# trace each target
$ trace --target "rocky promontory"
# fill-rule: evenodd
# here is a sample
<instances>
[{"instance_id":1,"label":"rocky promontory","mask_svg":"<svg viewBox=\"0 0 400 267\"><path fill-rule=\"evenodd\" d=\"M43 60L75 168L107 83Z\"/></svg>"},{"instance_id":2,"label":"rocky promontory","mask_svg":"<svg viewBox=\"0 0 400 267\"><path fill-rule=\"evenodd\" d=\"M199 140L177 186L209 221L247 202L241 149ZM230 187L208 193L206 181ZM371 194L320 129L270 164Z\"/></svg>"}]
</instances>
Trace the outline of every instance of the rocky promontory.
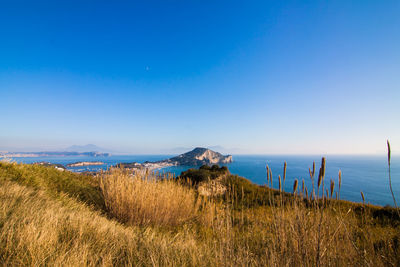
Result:
<instances>
[{"instance_id":1,"label":"rocky promontory","mask_svg":"<svg viewBox=\"0 0 400 267\"><path fill-rule=\"evenodd\" d=\"M94 162L89 161L85 162L78 162L67 164L67 167L73 167L90 166L98 165L102 165L106 164L104 162L96 161Z\"/></svg>"},{"instance_id":2,"label":"rocky promontory","mask_svg":"<svg viewBox=\"0 0 400 267\"><path fill-rule=\"evenodd\" d=\"M149 162L139 163L135 162L129 163L120 163L115 166L132 169L158 169L166 167L175 166L199 166L206 165L210 166L216 164L224 164L231 163L233 160L231 155L224 156L220 153L210 150L210 149L198 147L186 153L168 159L155 162Z\"/></svg>"},{"instance_id":3,"label":"rocky promontory","mask_svg":"<svg viewBox=\"0 0 400 267\"><path fill-rule=\"evenodd\" d=\"M206 148L197 147L191 151L169 159L162 161L163 162L167 162L177 166L181 165L184 166L200 166L204 165L223 164L231 163L233 160L231 155L225 156L218 152L216 152Z\"/></svg>"}]
</instances>

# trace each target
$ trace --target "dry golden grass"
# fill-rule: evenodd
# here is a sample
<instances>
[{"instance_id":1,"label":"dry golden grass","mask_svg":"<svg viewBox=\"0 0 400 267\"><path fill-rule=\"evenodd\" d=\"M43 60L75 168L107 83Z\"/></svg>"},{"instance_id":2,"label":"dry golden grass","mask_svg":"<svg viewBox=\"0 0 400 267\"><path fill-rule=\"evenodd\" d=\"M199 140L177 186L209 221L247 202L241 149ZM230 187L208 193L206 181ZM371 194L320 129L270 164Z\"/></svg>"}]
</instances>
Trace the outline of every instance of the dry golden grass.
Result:
<instances>
[{"instance_id":1,"label":"dry golden grass","mask_svg":"<svg viewBox=\"0 0 400 267\"><path fill-rule=\"evenodd\" d=\"M199 248L189 229L180 229L179 234L167 232L160 232L152 228L127 227L105 217L89 208L85 204L79 203L65 195L61 197L61 201L52 199L43 191L39 191L11 182L1 181L0 186L0 264L4 266L106 266L140 265L145 266L171 266L200 265L201 261L207 263L207 259L201 256L195 256Z\"/></svg>"},{"instance_id":2,"label":"dry golden grass","mask_svg":"<svg viewBox=\"0 0 400 267\"><path fill-rule=\"evenodd\" d=\"M180 224L193 218L197 215L197 208L196 199L194 191L188 188L181 186L171 179L164 179L160 180L160 177L156 177L154 173L138 172L131 174L122 169L114 169L101 177L100 182L100 187L102 191L107 209L111 215L117 218L122 222L137 225L146 225L175 226Z\"/></svg>"},{"instance_id":3,"label":"dry golden grass","mask_svg":"<svg viewBox=\"0 0 400 267\"><path fill-rule=\"evenodd\" d=\"M0 263L4 266L138 266L400 266L400 225L393 218L388 221L378 221L371 212L382 209L331 200L304 200L299 192L295 197L277 190L272 195L269 190L270 204L248 205L252 200L252 185L237 181L236 186L247 186L245 190L233 187L227 193L226 199L202 198L196 199L196 194L192 189L170 180L156 181L144 173L139 173L135 176L121 170L115 170L102 177L100 183L90 182L93 187L91 191L96 196L100 186L106 206L105 210L95 205L89 206L80 195L73 194L71 190L61 191L56 195L50 191L44 178L45 188L27 182L18 174L35 175L37 181L42 173L56 185L59 174L37 167L23 171L24 165L0 165L0 222ZM78 185L89 186L78 177L71 176ZM76 184L69 184L70 188L75 188Z\"/></svg>"}]
</instances>

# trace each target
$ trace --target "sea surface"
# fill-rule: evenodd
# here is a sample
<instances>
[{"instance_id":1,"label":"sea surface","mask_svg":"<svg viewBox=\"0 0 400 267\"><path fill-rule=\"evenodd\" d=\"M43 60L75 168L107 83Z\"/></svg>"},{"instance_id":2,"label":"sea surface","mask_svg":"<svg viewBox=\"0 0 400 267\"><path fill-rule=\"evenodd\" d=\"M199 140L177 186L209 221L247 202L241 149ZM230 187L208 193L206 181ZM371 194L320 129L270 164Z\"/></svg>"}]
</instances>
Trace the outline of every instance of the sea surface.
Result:
<instances>
[{"instance_id":1,"label":"sea surface","mask_svg":"<svg viewBox=\"0 0 400 267\"><path fill-rule=\"evenodd\" d=\"M339 198L357 202L362 202L360 191L364 193L366 202L377 205L393 205L393 200L391 195L389 186L387 157L383 155L381 156L326 156L326 166L325 187L329 188L331 178L335 183L335 190L337 190L338 180L338 171L341 170L342 174L342 186ZM317 156L288 156L266 155L233 155L234 162L227 165L231 173L244 177L258 184L266 184L266 164L272 169L273 179L273 187L278 188L278 175L283 175L283 167L285 160L287 163L287 177L284 186L285 191L291 192L293 187L293 183L295 179L299 180L300 190L303 178L310 193L312 186L308 168L312 168L313 160L316 164L316 176L318 176L318 172L321 161L321 157ZM117 163L156 161L169 158L173 155L125 155L123 156L114 155L107 157L85 157L81 156L71 157L39 157L13 158L15 162L31 163L43 161L54 163L65 164L81 161L103 161L105 165L78 167L69 167L68 169L75 172L104 170ZM391 173L393 190L397 199L398 204L400 204L400 156L394 156L391 162ZM182 172L195 166L175 166L157 170L160 172L170 172L177 176Z\"/></svg>"}]
</instances>

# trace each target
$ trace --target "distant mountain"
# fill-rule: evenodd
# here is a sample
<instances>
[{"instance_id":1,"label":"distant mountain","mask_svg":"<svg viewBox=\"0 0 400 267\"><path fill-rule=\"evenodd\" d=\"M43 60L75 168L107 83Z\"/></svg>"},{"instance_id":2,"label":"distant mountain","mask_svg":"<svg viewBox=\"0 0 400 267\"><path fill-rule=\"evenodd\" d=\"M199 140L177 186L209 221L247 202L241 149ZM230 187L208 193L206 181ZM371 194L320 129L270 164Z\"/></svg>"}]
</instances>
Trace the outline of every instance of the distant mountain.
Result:
<instances>
[{"instance_id":1,"label":"distant mountain","mask_svg":"<svg viewBox=\"0 0 400 267\"><path fill-rule=\"evenodd\" d=\"M191 151L169 159L163 161L161 162L169 163L173 165L199 166L202 165L223 164L232 162L232 156L230 155L225 156L220 153L211 150L206 148L197 147Z\"/></svg>"},{"instance_id":2,"label":"distant mountain","mask_svg":"<svg viewBox=\"0 0 400 267\"><path fill-rule=\"evenodd\" d=\"M45 151L43 152L0 152L0 157L15 157L13 158L22 157L49 157L49 156L54 157L58 157L77 156L100 157L107 157L111 155L108 153L93 151L87 152L65 151Z\"/></svg>"},{"instance_id":3,"label":"distant mountain","mask_svg":"<svg viewBox=\"0 0 400 267\"><path fill-rule=\"evenodd\" d=\"M99 147L93 144L89 144L81 146L77 145L73 145L69 147L66 148L65 151L72 152L109 152L109 150Z\"/></svg>"}]
</instances>

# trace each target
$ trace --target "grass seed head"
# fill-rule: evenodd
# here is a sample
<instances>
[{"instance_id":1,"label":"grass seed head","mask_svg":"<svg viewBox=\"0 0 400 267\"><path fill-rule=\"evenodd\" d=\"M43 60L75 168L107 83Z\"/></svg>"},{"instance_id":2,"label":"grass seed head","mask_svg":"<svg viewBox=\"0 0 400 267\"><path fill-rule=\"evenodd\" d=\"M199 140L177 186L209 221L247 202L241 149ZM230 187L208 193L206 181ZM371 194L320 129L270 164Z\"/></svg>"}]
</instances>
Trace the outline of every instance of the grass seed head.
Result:
<instances>
[{"instance_id":1,"label":"grass seed head","mask_svg":"<svg viewBox=\"0 0 400 267\"><path fill-rule=\"evenodd\" d=\"M334 190L334 182L331 178L330 183L330 197L332 198Z\"/></svg>"},{"instance_id":2,"label":"grass seed head","mask_svg":"<svg viewBox=\"0 0 400 267\"><path fill-rule=\"evenodd\" d=\"M297 190L298 185L298 181L299 180L295 179L293 187L293 194L295 194Z\"/></svg>"},{"instance_id":3,"label":"grass seed head","mask_svg":"<svg viewBox=\"0 0 400 267\"><path fill-rule=\"evenodd\" d=\"M281 180L281 176L280 175L278 176L279 182L279 191L282 191L282 185Z\"/></svg>"},{"instance_id":4,"label":"grass seed head","mask_svg":"<svg viewBox=\"0 0 400 267\"><path fill-rule=\"evenodd\" d=\"M285 160L284 165L283 180L285 183L286 175L287 164Z\"/></svg>"},{"instance_id":5,"label":"grass seed head","mask_svg":"<svg viewBox=\"0 0 400 267\"><path fill-rule=\"evenodd\" d=\"M315 162L314 160L313 165L312 175L314 178L315 172Z\"/></svg>"}]
</instances>

